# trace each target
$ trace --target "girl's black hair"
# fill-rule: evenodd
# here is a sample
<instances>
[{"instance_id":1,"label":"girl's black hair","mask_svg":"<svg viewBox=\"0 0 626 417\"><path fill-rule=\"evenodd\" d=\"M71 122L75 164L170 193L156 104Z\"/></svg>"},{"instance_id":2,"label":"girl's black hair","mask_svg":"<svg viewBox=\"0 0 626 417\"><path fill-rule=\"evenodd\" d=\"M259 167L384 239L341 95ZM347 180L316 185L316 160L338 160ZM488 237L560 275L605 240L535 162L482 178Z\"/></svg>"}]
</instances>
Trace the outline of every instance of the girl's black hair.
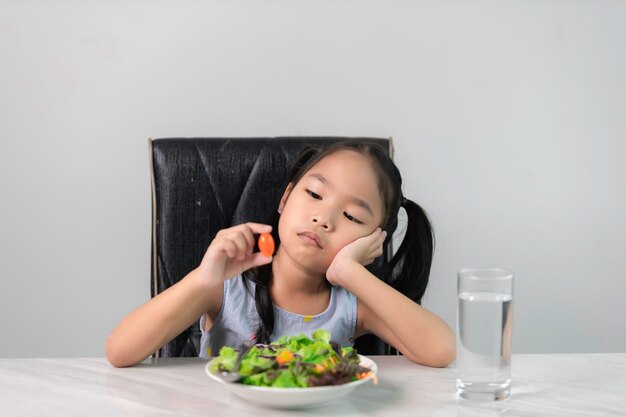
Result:
<instances>
[{"instance_id":1,"label":"girl's black hair","mask_svg":"<svg viewBox=\"0 0 626 417\"><path fill-rule=\"evenodd\" d=\"M398 226L398 214L401 207L406 211L407 217L406 233L397 251L389 261L377 260L366 268L373 274L415 302L420 304L428 283L434 248L434 237L431 224L426 213L419 205L403 196L402 189L402 177L394 162L379 144L349 141L336 143L324 149L308 148L301 153L286 178L285 187L291 183L295 186L306 173L323 158L338 151L347 150L353 151L371 158L373 167L379 179L379 189L382 195L385 213L382 229L388 232L383 246L386 248ZM242 273L245 283L249 280L255 283L254 297L260 322L256 332L257 343L269 343L275 320L272 300L270 295L271 263ZM279 215L275 209L268 223L273 226L272 234L277 246L279 246L278 225Z\"/></svg>"}]
</instances>

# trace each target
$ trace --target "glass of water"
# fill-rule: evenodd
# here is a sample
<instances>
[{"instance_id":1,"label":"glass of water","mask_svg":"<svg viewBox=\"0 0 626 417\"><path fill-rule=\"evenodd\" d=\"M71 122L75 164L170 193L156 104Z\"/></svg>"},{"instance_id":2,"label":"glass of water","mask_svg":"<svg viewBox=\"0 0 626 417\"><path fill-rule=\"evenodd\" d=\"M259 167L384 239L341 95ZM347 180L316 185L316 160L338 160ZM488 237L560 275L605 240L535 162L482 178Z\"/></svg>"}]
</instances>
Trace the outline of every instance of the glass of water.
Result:
<instances>
[{"instance_id":1,"label":"glass of water","mask_svg":"<svg viewBox=\"0 0 626 417\"><path fill-rule=\"evenodd\" d=\"M513 273L507 270L496 268L473 268L458 271L457 346L457 394L462 399L483 401L504 400L510 398L511 380L511 344L513 297Z\"/></svg>"}]
</instances>

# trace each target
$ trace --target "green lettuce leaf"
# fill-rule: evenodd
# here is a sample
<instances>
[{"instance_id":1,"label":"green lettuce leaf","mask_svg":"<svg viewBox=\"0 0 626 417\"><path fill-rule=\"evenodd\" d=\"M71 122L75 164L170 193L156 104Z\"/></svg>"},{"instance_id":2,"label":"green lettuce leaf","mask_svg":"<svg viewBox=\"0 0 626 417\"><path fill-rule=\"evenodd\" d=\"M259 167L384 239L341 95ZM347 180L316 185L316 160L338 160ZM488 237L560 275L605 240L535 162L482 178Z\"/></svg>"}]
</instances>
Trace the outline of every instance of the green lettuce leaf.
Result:
<instances>
[{"instance_id":1,"label":"green lettuce leaf","mask_svg":"<svg viewBox=\"0 0 626 417\"><path fill-rule=\"evenodd\" d=\"M329 344L331 339L331 333L327 331L322 329L318 329L312 333L313 340L324 343Z\"/></svg>"},{"instance_id":2,"label":"green lettuce leaf","mask_svg":"<svg viewBox=\"0 0 626 417\"><path fill-rule=\"evenodd\" d=\"M274 387L280 387L284 388L289 387L296 387L298 386L293 374L288 370L283 370L279 372L277 377L272 381L271 386Z\"/></svg>"},{"instance_id":3,"label":"green lettuce leaf","mask_svg":"<svg viewBox=\"0 0 626 417\"><path fill-rule=\"evenodd\" d=\"M215 373L222 371L226 371L231 372L237 360L238 356L238 352L231 347L225 346L220 349L218 357L214 359L210 368L210 371Z\"/></svg>"},{"instance_id":4,"label":"green lettuce leaf","mask_svg":"<svg viewBox=\"0 0 626 417\"><path fill-rule=\"evenodd\" d=\"M310 338L303 334L288 337L284 336L268 345L258 344L249 349L239 365L239 373L242 377L241 383L255 386L288 387L305 387L342 384L357 379L357 375L367 369L360 366L360 360L356 351L351 347L340 348L341 355L338 355L331 345L331 336L328 331L320 329L315 331ZM223 347L211 365L210 372L231 371L240 353L236 350L230 347ZM283 351L289 351L284 356L292 359L278 362L277 358Z\"/></svg>"}]
</instances>

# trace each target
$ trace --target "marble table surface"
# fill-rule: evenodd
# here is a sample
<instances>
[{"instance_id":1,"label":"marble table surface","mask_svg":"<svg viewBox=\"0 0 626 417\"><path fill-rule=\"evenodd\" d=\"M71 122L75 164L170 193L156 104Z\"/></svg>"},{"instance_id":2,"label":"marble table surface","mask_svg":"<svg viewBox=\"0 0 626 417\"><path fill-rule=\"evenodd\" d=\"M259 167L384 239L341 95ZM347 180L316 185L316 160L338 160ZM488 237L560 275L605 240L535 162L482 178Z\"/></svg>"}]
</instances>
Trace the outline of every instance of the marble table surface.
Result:
<instances>
[{"instance_id":1,"label":"marble table surface","mask_svg":"<svg viewBox=\"0 0 626 417\"><path fill-rule=\"evenodd\" d=\"M229 393L219 384L209 379L203 370L207 360L194 358L150 359L135 367L122 369L113 368L104 358L22 359L0 359L0 416L130 416L134 417L151 416L360 416L626 416L626 353L611 354L545 354L513 355L512 366L513 387L511 400L495 403L471 403L455 398L455 370L453 366L441 369L428 368L414 364L401 356L372 356L379 366L379 384L369 382L359 387L346 398L326 406L302 410L284 410L264 409L241 400Z\"/></svg>"}]
</instances>

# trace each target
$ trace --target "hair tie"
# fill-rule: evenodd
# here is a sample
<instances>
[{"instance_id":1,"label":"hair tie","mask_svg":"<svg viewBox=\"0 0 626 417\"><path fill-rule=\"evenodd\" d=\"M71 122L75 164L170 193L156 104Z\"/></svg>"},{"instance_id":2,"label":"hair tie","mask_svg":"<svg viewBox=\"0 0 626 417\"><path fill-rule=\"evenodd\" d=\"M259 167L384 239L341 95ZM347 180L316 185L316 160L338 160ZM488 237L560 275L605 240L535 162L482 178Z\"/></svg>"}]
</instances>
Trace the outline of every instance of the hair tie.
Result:
<instances>
[{"instance_id":1,"label":"hair tie","mask_svg":"<svg viewBox=\"0 0 626 417\"><path fill-rule=\"evenodd\" d=\"M401 202L401 206L405 206L408 200L404 197L402 197Z\"/></svg>"}]
</instances>

